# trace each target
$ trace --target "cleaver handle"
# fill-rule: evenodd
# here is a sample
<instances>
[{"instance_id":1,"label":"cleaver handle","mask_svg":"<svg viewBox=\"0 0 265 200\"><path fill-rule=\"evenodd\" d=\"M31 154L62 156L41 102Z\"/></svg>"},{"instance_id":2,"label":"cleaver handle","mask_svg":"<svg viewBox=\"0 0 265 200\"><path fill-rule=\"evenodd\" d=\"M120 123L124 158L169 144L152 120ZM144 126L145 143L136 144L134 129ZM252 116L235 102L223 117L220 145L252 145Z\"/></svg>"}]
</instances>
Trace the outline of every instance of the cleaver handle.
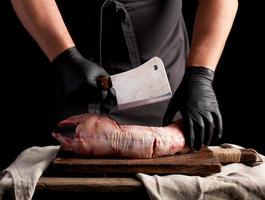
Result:
<instances>
[{"instance_id":1,"label":"cleaver handle","mask_svg":"<svg viewBox=\"0 0 265 200\"><path fill-rule=\"evenodd\" d=\"M112 86L111 82L110 77L102 76L97 78L97 83L101 89L106 90L110 89Z\"/></svg>"}]
</instances>

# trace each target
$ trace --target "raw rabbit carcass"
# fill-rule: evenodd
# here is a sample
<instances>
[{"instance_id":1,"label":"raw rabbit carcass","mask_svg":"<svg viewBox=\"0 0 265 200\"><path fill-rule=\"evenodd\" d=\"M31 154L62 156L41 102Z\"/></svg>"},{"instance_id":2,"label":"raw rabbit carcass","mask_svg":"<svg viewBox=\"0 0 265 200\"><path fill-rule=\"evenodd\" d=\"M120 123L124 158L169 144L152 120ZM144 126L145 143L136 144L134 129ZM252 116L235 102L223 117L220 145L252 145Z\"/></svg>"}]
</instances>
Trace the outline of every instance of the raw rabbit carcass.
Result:
<instances>
[{"instance_id":1,"label":"raw rabbit carcass","mask_svg":"<svg viewBox=\"0 0 265 200\"><path fill-rule=\"evenodd\" d=\"M62 148L70 150L80 155L91 157L98 156L132 158L152 158L172 155L182 150L185 144L184 137L181 130L181 123L178 121L166 127L153 127L133 125L120 125L110 118L108 116L96 114L85 114L81 115L73 116L58 123L60 128L72 126L76 127L74 135L71 137L63 135L58 132L54 132L53 135L62 146Z\"/></svg>"}]
</instances>

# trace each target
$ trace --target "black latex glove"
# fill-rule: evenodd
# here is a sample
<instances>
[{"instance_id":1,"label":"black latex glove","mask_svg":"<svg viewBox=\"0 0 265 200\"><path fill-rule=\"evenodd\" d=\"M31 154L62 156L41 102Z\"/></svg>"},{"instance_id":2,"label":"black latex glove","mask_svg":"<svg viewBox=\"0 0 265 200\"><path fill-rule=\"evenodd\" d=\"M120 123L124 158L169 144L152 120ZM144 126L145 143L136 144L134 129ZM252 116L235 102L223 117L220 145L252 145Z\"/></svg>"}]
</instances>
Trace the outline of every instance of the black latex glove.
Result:
<instances>
[{"instance_id":1,"label":"black latex glove","mask_svg":"<svg viewBox=\"0 0 265 200\"><path fill-rule=\"evenodd\" d=\"M106 97L106 91L101 90L97 81L97 78L103 76L110 76L103 68L99 66L95 63L83 57L75 47L71 47L63 52L58 56L54 59L53 63L57 68L58 73L61 78L62 84L63 89L66 96L72 98L76 98L79 96L77 95L82 89L82 93L86 93L90 95L86 98L91 102L97 103Z\"/></svg>"},{"instance_id":2,"label":"black latex glove","mask_svg":"<svg viewBox=\"0 0 265 200\"><path fill-rule=\"evenodd\" d=\"M187 67L184 76L180 85L170 101L163 120L163 125L171 124L176 114L179 110L181 114L183 122L184 133L187 145L192 148L199 149L204 145L209 145L214 135L219 139L221 138L222 134L222 119L217 100L214 92L212 87L212 83L214 78L214 71L204 67Z\"/></svg>"}]
</instances>

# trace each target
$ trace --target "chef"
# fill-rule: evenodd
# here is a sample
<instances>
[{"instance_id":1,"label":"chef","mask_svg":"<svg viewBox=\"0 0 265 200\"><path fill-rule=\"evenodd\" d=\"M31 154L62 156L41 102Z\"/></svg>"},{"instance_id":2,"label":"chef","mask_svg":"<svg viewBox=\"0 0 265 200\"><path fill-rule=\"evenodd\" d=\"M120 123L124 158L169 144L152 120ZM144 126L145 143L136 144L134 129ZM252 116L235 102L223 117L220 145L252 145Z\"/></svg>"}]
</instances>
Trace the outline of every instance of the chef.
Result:
<instances>
[{"instance_id":1,"label":"chef","mask_svg":"<svg viewBox=\"0 0 265 200\"><path fill-rule=\"evenodd\" d=\"M186 141L189 146L199 150L204 145L209 145L213 138L220 138L222 134L222 119L217 100L212 85L214 78L214 72L222 52L236 13L238 4L237 0L199 0L190 48L184 20L182 14L182 0L95 0L83 1L27 0L11 0L16 13L23 25L40 47L57 71L61 85L62 97L65 101L61 110L67 113L63 115L71 115L83 112L104 113L108 112L112 117L120 123L158 126L171 124L175 119L177 112L181 114ZM99 88L97 77L107 76L129 70L142 64L155 56L161 57L165 65L171 88L174 94L171 100L121 111L109 112L102 103L106 99L107 93Z\"/></svg>"}]
</instances>

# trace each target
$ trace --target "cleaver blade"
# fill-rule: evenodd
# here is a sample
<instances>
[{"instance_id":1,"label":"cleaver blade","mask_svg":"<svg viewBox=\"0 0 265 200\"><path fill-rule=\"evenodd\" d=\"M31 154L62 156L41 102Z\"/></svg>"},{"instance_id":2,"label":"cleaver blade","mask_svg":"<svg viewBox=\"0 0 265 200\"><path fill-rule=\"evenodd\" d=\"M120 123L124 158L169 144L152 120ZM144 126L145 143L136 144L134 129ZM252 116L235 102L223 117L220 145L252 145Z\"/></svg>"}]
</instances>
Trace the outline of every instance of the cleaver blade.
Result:
<instances>
[{"instance_id":1,"label":"cleaver blade","mask_svg":"<svg viewBox=\"0 0 265 200\"><path fill-rule=\"evenodd\" d=\"M110 82L111 87L109 89L115 94L117 105L117 109L120 110L151 104L159 102L164 101L172 97L172 93L168 79L163 62L159 57L153 57L148 61L140 66L130 70L110 76L108 82ZM106 88L106 84L103 84L103 88L107 89Z\"/></svg>"}]
</instances>

